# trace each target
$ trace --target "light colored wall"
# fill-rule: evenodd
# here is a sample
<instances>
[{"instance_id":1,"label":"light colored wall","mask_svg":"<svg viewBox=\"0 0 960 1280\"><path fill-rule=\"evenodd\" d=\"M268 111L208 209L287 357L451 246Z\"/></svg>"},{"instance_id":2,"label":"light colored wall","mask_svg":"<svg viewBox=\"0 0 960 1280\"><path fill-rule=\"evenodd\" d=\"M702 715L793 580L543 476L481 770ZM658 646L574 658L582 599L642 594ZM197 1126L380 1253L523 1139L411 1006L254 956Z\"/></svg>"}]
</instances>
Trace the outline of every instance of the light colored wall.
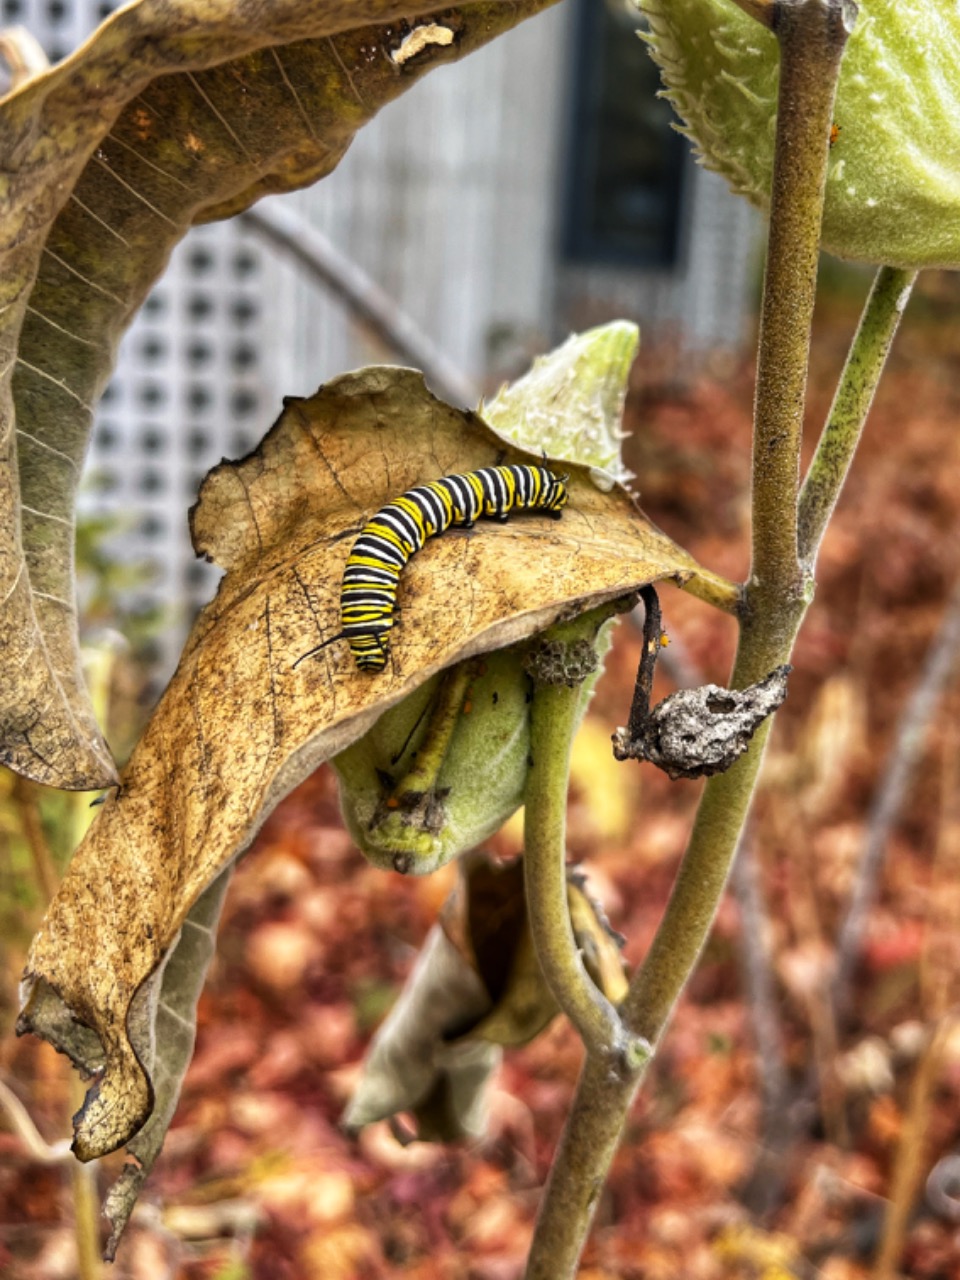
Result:
<instances>
[{"instance_id":1,"label":"light colored wall","mask_svg":"<svg viewBox=\"0 0 960 1280\"><path fill-rule=\"evenodd\" d=\"M524 335L550 336L557 155L560 141L557 125L567 13L561 6L531 20L460 63L436 70L378 116L359 136L335 173L309 191L285 197L386 288L464 372L480 382L488 376L490 332L506 327ZM364 341L340 306L284 265L277 280L286 300L284 338L279 354L283 386L294 393L310 390L331 374L374 359L393 358Z\"/></svg>"}]
</instances>

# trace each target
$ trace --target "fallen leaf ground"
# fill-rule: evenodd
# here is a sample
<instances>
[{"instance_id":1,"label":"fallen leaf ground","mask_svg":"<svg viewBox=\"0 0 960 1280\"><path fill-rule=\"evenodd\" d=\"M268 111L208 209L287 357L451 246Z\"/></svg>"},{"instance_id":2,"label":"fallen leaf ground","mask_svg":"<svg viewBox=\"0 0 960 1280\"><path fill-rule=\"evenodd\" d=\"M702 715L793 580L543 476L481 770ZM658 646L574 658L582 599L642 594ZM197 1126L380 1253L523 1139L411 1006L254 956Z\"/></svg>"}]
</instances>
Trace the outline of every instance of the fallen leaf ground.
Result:
<instances>
[{"instance_id":1,"label":"fallen leaf ground","mask_svg":"<svg viewBox=\"0 0 960 1280\"><path fill-rule=\"evenodd\" d=\"M948 1021L960 988L960 814L956 683L930 729L918 774L891 838L856 977L850 1019L838 1028L824 997L879 777L960 566L960 384L956 377L957 298L937 282L913 302L819 566L817 595L797 649L789 699L777 722L749 844L767 915L758 923L731 892L633 1114L584 1259L583 1280L872 1278L895 1184L915 1164L918 1192L908 1199L899 1274L923 1280L960 1278L960 1205L949 1159L960 1143L960 1030ZM394 1280L519 1280L539 1193L570 1099L581 1051L562 1020L524 1050L509 1052L492 1097L489 1135L473 1147L401 1146L384 1125L350 1141L337 1126L369 1037L394 999L453 880L451 869L417 881L368 868L342 831L332 774L322 769L274 813L235 878L200 1016L197 1048L173 1130L111 1275L121 1280ZM639 641L623 624L575 756L569 844L636 963L653 934L684 845L700 785L669 782L650 768L612 763L608 734L626 718ZM747 571L750 379L746 368L670 390L655 383L656 357L642 357L629 407L628 455L649 514L709 566L738 578ZM34 1164L0 1121L0 1274L18 1280L74 1277L70 1185L62 1171ZM65 1064L42 1044L12 1038L15 981L40 906L9 865L0 875L3 919L0 1066L50 1141L63 1135L71 1106ZM736 637L729 621L668 588L660 596L672 641L664 662L723 681ZM811 434L825 415L855 313L837 300L820 318L810 410ZM777 1089L776 1055L756 1053L757 1009L773 1020L790 1097L766 1116L762 1099ZM759 947L772 992L767 1005L747 994L745 941ZM512 823L491 845L502 855L518 851L518 828ZM0 855L16 819L0 809ZM923 1054L926 1034L942 1027L936 1055ZM658 697L671 688L669 669L660 670Z\"/></svg>"}]
</instances>

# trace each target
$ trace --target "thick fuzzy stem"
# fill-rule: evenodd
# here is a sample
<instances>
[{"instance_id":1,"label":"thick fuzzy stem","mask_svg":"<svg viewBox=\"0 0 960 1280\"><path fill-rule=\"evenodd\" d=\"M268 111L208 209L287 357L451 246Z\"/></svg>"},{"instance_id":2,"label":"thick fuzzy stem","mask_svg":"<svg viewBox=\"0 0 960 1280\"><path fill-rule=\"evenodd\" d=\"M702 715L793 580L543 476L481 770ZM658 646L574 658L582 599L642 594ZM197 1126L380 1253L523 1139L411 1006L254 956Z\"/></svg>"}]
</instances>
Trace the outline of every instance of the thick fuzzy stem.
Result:
<instances>
[{"instance_id":1,"label":"thick fuzzy stem","mask_svg":"<svg viewBox=\"0 0 960 1280\"><path fill-rule=\"evenodd\" d=\"M764 289L755 413L753 480L753 564L743 601L741 640L731 685L741 689L788 660L806 605L807 591L797 549L800 444L830 124L841 57L848 33L845 20L853 7L842 0L780 0L774 6L773 24L781 46L781 78L769 245ZM633 981L622 1011L628 1028L644 1043L656 1044L708 936L750 804L768 726L761 727L747 753L731 769L707 782L689 848L654 944ZM617 1077L589 1052L572 1112L547 1185L528 1265L527 1280L569 1280L574 1276L592 1216L645 1064Z\"/></svg>"}]
</instances>

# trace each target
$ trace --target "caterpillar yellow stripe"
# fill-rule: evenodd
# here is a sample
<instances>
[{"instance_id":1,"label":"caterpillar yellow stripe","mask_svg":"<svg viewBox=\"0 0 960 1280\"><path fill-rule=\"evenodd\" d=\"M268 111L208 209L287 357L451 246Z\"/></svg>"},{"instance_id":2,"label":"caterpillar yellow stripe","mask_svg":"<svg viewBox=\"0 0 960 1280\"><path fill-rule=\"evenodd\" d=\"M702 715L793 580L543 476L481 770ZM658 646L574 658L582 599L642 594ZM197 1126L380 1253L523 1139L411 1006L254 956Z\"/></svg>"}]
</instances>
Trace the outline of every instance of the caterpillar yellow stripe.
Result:
<instances>
[{"instance_id":1,"label":"caterpillar yellow stripe","mask_svg":"<svg viewBox=\"0 0 960 1280\"><path fill-rule=\"evenodd\" d=\"M389 634L396 622L396 594L401 571L427 540L454 526L469 528L481 517L505 522L514 511L537 511L559 518L568 500L567 476L559 476L544 466L502 465L441 478L410 489L376 513L361 530L348 556L341 587L341 633L303 655L300 661L338 639L345 638L359 669L378 671L385 667L389 648Z\"/></svg>"}]
</instances>

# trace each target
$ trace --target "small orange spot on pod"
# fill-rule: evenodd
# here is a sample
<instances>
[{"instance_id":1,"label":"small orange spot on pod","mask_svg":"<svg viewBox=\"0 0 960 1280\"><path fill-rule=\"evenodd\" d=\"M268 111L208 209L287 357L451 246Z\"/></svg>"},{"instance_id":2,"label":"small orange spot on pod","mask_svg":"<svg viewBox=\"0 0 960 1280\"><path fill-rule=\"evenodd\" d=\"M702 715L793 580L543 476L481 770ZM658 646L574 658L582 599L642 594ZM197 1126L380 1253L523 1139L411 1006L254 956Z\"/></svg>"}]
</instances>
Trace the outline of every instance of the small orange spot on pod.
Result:
<instances>
[{"instance_id":1,"label":"small orange spot on pod","mask_svg":"<svg viewBox=\"0 0 960 1280\"><path fill-rule=\"evenodd\" d=\"M833 122L830 129L829 140L829 146L832 148L838 141L841 131L841 126Z\"/></svg>"},{"instance_id":2,"label":"small orange spot on pod","mask_svg":"<svg viewBox=\"0 0 960 1280\"><path fill-rule=\"evenodd\" d=\"M398 809L400 806L400 802L398 798L393 795L386 800L386 807L389 809Z\"/></svg>"}]
</instances>

